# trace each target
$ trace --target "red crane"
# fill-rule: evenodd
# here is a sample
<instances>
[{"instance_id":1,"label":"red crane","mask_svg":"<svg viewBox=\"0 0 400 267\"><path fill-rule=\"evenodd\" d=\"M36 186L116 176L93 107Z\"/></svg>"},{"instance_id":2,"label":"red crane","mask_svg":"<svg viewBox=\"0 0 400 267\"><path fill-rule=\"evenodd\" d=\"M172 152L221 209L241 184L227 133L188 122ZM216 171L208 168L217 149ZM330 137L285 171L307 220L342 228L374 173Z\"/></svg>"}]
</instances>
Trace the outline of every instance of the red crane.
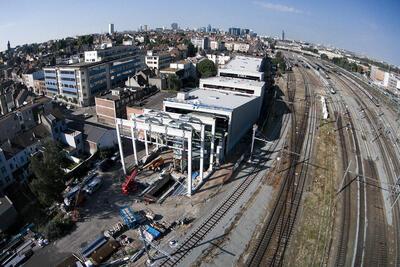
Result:
<instances>
[{"instance_id":1,"label":"red crane","mask_svg":"<svg viewBox=\"0 0 400 267\"><path fill-rule=\"evenodd\" d=\"M121 188L122 188L122 192L124 195L128 195L131 192L135 191L137 187L137 185L135 181L135 177L137 176L138 172L138 170L136 166L132 171L130 175L128 176L126 176L126 178Z\"/></svg>"}]
</instances>

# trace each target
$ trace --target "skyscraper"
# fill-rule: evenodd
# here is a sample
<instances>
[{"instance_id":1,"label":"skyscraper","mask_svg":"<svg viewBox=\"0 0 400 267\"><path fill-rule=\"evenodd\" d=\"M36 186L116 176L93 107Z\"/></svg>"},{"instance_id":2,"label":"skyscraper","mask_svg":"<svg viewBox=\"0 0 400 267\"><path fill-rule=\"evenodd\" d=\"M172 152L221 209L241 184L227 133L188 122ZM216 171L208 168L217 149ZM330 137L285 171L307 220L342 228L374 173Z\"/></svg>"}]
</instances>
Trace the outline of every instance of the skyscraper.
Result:
<instances>
[{"instance_id":1,"label":"skyscraper","mask_svg":"<svg viewBox=\"0 0 400 267\"><path fill-rule=\"evenodd\" d=\"M174 23L171 24L171 29L174 30L178 30L178 24L174 22Z\"/></svg>"},{"instance_id":2,"label":"skyscraper","mask_svg":"<svg viewBox=\"0 0 400 267\"><path fill-rule=\"evenodd\" d=\"M211 25L209 24L208 23L207 30L208 33L211 32Z\"/></svg>"},{"instance_id":3,"label":"skyscraper","mask_svg":"<svg viewBox=\"0 0 400 267\"><path fill-rule=\"evenodd\" d=\"M282 41L286 40L285 39L285 33L282 29Z\"/></svg>"},{"instance_id":4,"label":"skyscraper","mask_svg":"<svg viewBox=\"0 0 400 267\"><path fill-rule=\"evenodd\" d=\"M10 51L11 50L10 41L8 41L7 46L7 51Z\"/></svg>"},{"instance_id":5,"label":"skyscraper","mask_svg":"<svg viewBox=\"0 0 400 267\"><path fill-rule=\"evenodd\" d=\"M232 27L231 29L230 27L228 31L230 35L236 36L240 36L241 30L240 28L236 28Z\"/></svg>"},{"instance_id":6,"label":"skyscraper","mask_svg":"<svg viewBox=\"0 0 400 267\"><path fill-rule=\"evenodd\" d=\"M114 25L115 24L111 23L109 25L109 31L108 31L110 35L114 34Z\"/></svg>"}]
</instances>

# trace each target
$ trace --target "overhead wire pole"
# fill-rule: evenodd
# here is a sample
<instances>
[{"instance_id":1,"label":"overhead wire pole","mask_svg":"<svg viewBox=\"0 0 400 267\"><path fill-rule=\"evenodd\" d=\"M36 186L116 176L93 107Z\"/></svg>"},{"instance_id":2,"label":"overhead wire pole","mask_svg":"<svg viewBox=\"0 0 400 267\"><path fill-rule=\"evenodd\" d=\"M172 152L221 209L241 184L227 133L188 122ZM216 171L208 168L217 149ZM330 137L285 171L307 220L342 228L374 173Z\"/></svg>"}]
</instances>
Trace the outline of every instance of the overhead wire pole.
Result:
<instances>
[{"instance_id":1,"label":"overhead wire pole","mask_svg":"<svg viewBox=\"0 0 400 267\"><path fill-rule=\"evenodd\" d=\"M342 189L344 182L346 176L348 172L351 165L351 161L352 163L351 159L344 173L341 184L337 193L339 193Z\"/></svg>"},{"instance_id":2,"label":"overhead wire pole","mask_svg":"<svg viewBox=\"0 0 400 267\"><path fill-rule=\"evenodd\" d=\"M146 253L149 259L149 260L151 264L154 260L151 256L147 247L147 243L149 245L156 250L165 256L172 260L172 259L171 255L164 251L160 249L155 245L151 242L146 239L143 233L143 231L142 227L139 227L140 239L142 240L144 247Z\"/></svg>"},{"instance_id":3,"label":"overhead wire pole","mask_svg":"<svg viewBox=\"0 0 400 267\"><path fill-rule=\"evenodd\" d=\"M125 174L126 176L127 172L124 160L124 156L122 143L120 129L120 124L118 123L116 123L116 127L117 137L119 147L121 162L124 174ZM122 120L121 122L121 127L122 125Z\"/></svg>"},{"instance_id":4,"label":"overhead wire pole","mask_svg":"<svg viewBox=\"0 0 400 267\"><path fill-rule=\"evenodd\" d=\"M397 195L394 201L391 206L391 209L393 209L393 208L397 202L400 197L400 175L397 179L395 187L396 193Z\"/></svg>"}]
</instances>

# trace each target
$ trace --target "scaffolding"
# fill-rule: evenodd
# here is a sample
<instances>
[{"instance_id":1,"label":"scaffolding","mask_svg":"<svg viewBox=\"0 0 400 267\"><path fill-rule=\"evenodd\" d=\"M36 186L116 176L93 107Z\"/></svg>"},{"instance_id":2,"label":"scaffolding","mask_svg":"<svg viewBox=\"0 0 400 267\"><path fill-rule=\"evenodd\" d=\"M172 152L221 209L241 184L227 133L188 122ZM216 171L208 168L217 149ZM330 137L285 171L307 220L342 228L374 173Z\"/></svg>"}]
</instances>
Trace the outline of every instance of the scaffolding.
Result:
<instances>
[{"instance_id":1,"label":"scaffolding","mask_svg":"<svg viewBox=\"0 0 400 267\"><path fill-rule=\"evenodd\" d=\"M210 129L209 134L210 138L209 157L209 171L213 170L215 154L215 139L216 121L215 117L192 114L182 114L150 110L145 109L143 114L139 115L134 115L128 120L116 118L116 125L117 134L122 166L125 174L127 172L125 166L123 149L121 139L121 135L131 139L133 148L135 164L139 164L136 145L136 141L144 142L146 156L149 156L149 144L155 144L157 148L161 146L173 149L174 153L181 162L181 171L183 171L183 159L187 157L187 193L190 197L192 193L192 168L193 150L199 146L199 155L200 159L199 166L200 185L203 181L204 175L205 134L207 125ZM143 138L139 138L139 133L142 133ZM125 130L130 128L130 134Z\"/></svg>"}]
</instances>

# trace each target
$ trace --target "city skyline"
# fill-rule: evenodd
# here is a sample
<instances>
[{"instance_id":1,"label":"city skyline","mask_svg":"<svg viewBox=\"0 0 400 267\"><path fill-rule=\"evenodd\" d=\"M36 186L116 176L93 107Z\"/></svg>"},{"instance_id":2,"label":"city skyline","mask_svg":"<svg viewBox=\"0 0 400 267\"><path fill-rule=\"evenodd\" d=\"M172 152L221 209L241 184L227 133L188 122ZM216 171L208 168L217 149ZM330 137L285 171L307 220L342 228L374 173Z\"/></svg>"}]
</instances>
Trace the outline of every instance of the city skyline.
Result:
<instances>
[{"instance_id":1,"label":"city skyline","mask_svg":"<svg viewBox=\"0 0 400 267\"><path fill-rule=\"evenodd\" d=\"M178 0L166 3L159 1L145 4L120 0L112 3L101 1L88 1L84 2L70 1L68 6L63 6L63 13L67 15L61 17L56 5L47 0L39 2L33 8L30 1L20 0L11 3L4 7L3 15L0 19L0 50L5 51L8 39L13 47L27 43L33 43L85 34L108 32L108 23L114 23L116 31L135 30L141 25L148 25L152 28L164 26L170 28L171 23L176 22L180 28L194 28L210 26L227 30L230 26L252 29L261 35L275 36L279 37L284 29L286 39L303 40L319 44L330 45L352 51L378 60L382 60L395 65L400 65L400 57L396 47L400 26L395 13L400 6L396 1L387 1L383 4L378 5L373 1L353 1L349 3L342 1L321 4L317 1L286 1L281 3L274 1L231 1L229 5L219 2L204 1L200 3L194 3L189 6ZM151 10L153 16L149 17L144 13L137 10Z\"/></svg>"}]
</instances>

